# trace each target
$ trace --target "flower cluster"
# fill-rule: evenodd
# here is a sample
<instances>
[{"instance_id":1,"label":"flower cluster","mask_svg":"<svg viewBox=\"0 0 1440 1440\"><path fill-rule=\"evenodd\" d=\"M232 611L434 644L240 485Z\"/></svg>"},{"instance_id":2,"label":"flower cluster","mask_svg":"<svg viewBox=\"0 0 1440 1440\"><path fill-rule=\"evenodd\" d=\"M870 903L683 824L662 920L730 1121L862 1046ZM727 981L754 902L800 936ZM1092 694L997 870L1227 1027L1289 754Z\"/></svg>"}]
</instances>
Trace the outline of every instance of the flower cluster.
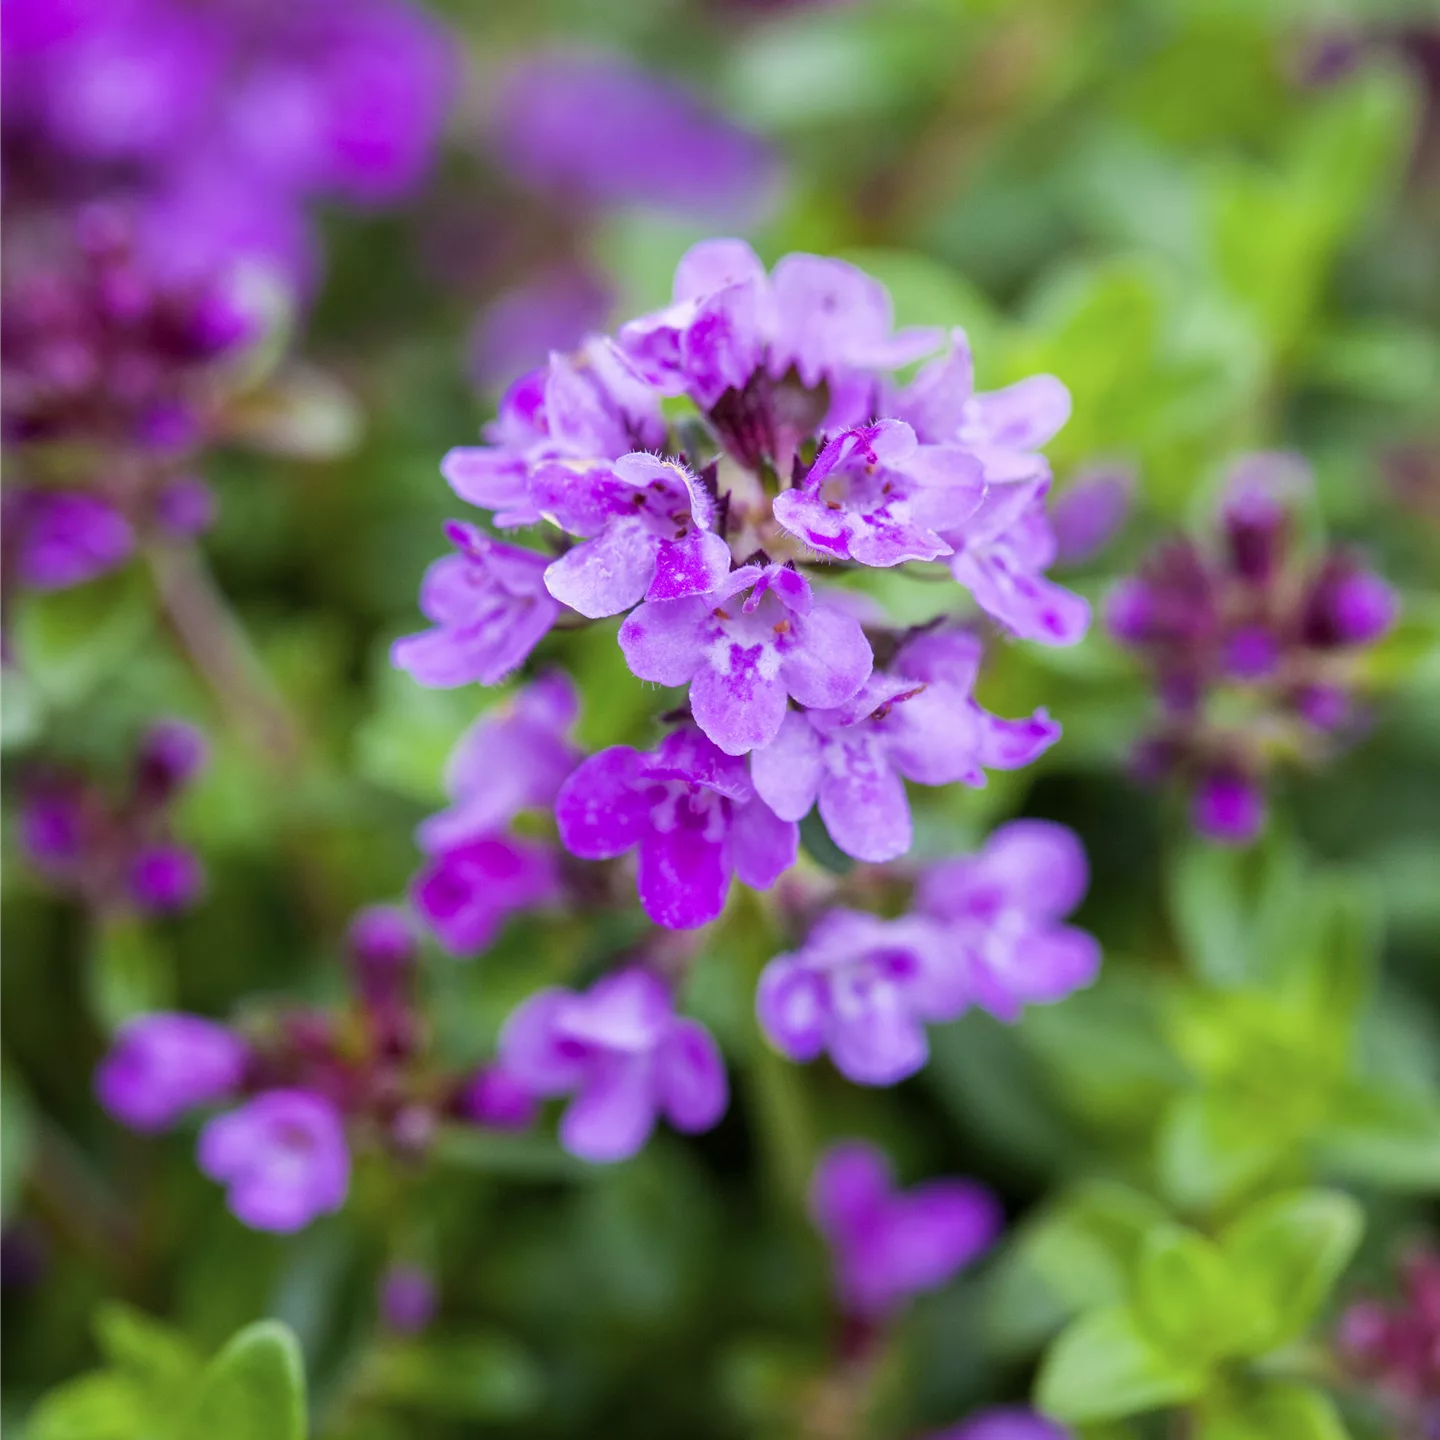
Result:
<instances>
[{"instance_id":1,"label":"flower cluster","mask_svg":"<svg viewBox=\"0 0 1440 1440\"><path fill-rule=\"evenodd\" d=\"M1182 774L1193 791L1193 823L1203 834L1228 843L1249 843L1264 825L1264 781L1276 764L1292 758L1307 762L1327 754L1356 722L1354 689L1358 659L1394 624L1398 607L1395 592L1352 553L1336 548L1316 557L1298 542L1297 507L1310 482L1303 460L1289 454L1261 453L1242 459L1229 478L1219 516L1219 543L1210 549L1182 536L1162 545L1135 576L1122 581L1109 598L1105 618L1112 636L1143 659L1153 678L1162 718L1136 759L1147 779Z\"/></svg>"},{"instance_id":2,"label":"flower cluster","mask_svg":"<svg viewBox=\"0 0 1440 1440\"><path fill-rule=\"evenodd\" d=\"M801 948L771 960L761 979L756 1005L762 1029L777 1048L796 1061L811 1061L826 1052L842 1074L859 1084L890 1085L920 1070L929 1056L924 1024L950 1021L973 1005L1008 1021L1017 1019L1024 1004L1052 1002L1091 982L1099 970L1099 948L1088 933L1060 923L1084 896L1089 875L1083 850L1072 831L1051 822L1018 820L996 829L982 853L943 860L921 871L912 914L889 920L848 909L831 909L814 925Z\"/></svg>"},{"instance_id":3,"label":"flower cluster","mask_svg":"<svg viewBox=\"0 0 1440 1440\"><path fill-rule=\"evenodd\" d=\"M6 7L4 58L4 241L3 433L6 446L5 583L52 590L87 581L123 563L145 537L186 539L208 528L214 500L194 469L205 446L239 437L282 449L319 443L275 421L305 377L272 370L283 354L287 320L317 268L307 206L311 197L334 195L369 204L393 198L414 183L426 166L446 105L450 60L440 32L402 0L221 0L199 7L173 0L131 0L74 6L19 0ZM268 407L246 398L262 381L273 387Z\"/></svg>"},{"instance_id":4,"label":"flower cluster","mask_svg":"<svg viewBox=\"0 0 1440 1440\"><path fill-rule=\"evenodd\" d=\"M348 1193L352 1143L380 1144L401 1159L425 1150L440 1122L447 1118L498 1129L524 1129L535 1118L536 1099L500 1065L456 1075L433 1063L413 994L416 936L404 912L381 906L359 912L350 929L352 1006L345 1014L293 1009L268 1018L243 1034L197 1015L153 1012L123 1025L96 1076L96 1092L107 1110L128 1127L150 1133L170 1128L191 1111L217 1106L235 1106L207 1121L200 1134L197 1155L201 1170L227 1188L229 1207L244 1224L256 1229L289 1233L342 1206Z\"/></svg>"},{"instance_id":5,"label":"flower cluster","mask_svg":"<svg viewBox=\"0 0 1440 1440\"><path fill-rule=\"evenodd\" d=\"M508 391L483 446L453 449L441 467L453 489L505 531L541 531L548 551L515 544L457 520L446 527L455 551L430 567L420 598L431 628L395 642L393 662L427 686L492 685L524 666L550 630L619 617L618 644L632 675L677 692L663 735L649 750L618 744L583 758L567 738L578 700L564 677L547 671L479 720L457 747L446 778L453 803L418 831L427 862L412 890L414 905L447 950L463 956L483 949L514 910L611 902L612 890L587 885L521 814L551 808L559 844L577 860L627 863L648 919L672 932L701 928L722 916L734 880L767 891L798 861L802 825L813 808L841 852L875 865L901 859L913 843L908 784L984 786L987 770L1025 767L1061 734L1044 709L1012 721L978 704L982 615L1003 632L1053 645L1076 642L1089 623L1086 603L1046 577L1058 547L1045 510L1051 474L1038 449L1066 419L1069 398L1057 380L1039 375L992 394L975 392L964 334L894 329L886 291L847 263L792 254L768 274L744 243L712 240L681 260L672 304L525 376ZM836 908L816 919L802 945L768 964L756 996L760 1024L776 1048L800 1062L828 1055L857 1083L891 1085L925 1064L927 1024L949 1021L974 1004L1006 1019L1090 982L1099 961L1093 940L1061 922L1085 893L1086 862L1074 835L1058 826L1022 821L998 831L985 851L926 868L900 919ZM570 1095L560 1142L582 1158L614 1161L637 1151L660 1116L686 1132L715 1125L728 1102L724 1064L706 1031L674 1013L668 960L652 947L582 992L542 990L513 1013L500 1043L502 1071L532 1097ZM862 589L867 570L942 565L974 600L977 614L915 629L894 626ZM931 356L906 385L893 372Z\"/></svg>"},{"instance_id":6,"label":"flower cluster","mask_svg":"<svg viewBox=\"0 0 1440 1440\"><path fill-rule=\"evenodd\" d=\"M69 769L32 774L26 785L19 816L19 841L31 866L53 887L81 899L99 916L131 909L162 915L192 906L203 889L204 873L199 857L172 837L170 808L205 766L207 750L203 735L179 720L154 724L141 739L124 794L118 799L99 783Z\"/></svg>"},{"instance_id":7,"label":"flower cluster","mask_svg":"<svg viewBox=\"0 0 1440 1440\"><path fill-rule=\"evenodd\" d=\"M219 0L199 7L179 0L138 0L58 6L47 0L18 0L6 7L4 154L9 199L48 201L58 181L65 195L111 193L121 185L145 198L147 246L174 268L208 267L218 255L261 257L294 279L312 264L306 205L313 198L336 197L369 205L393 200L415 184L427 167L452 88L452 59L444 37L426 16L404 0Z\"/></svg>"},{"instance_id":8,"label":"flower cluster","mask_svg":"<svg viewBox=\"0 0 1440 1440\"><path fill-rule=\"evenodd\" d=\"M452 450L441 468L459 497L490 511L498 528L550 527L559 556L503 543L459 523L448 528L457 551L431 568L420 601L435 628L396 643L395 661L427 685L492 684L522 663L551 625L624 615L618 644L637 678L685 690L686 723L648 758L624 749L591 758L562 788L557 814L566 848L592 859L639 849L643 904L658 924L691 927L715 918L731 873L763 888L794 859L794 825L816 803L835 843L864 861L893 860L910 848L905 782L983 784L986 767L1024 766L1059 736L1044 712L1014 723L986 714L970 697L982 653L977 637L955 625L915 637L893 629L863 596L828 583L866 569L942 562L1001 629L1049 644L1069 644L1084 634L1086 604L1045 577L1057 547L1044 510L1050 471L1036 449L1065 421L1069 401L1060 382L1041 375L994 393L975 393L964 334L894 329L886 291L849 264L792 254L769 275L741 241L710 241L691 250L678 267L673 304L524 377L506 394L485 446ZM892 372L940 349L907 386Z\"/></svg>"},{"instance_id":9,"label":"flower cluster","mask_svg":"<svg viewBox=\"0 0 1440 1440\"><path fill-rule=\"evenodd\" d=\"M1428 1440L1440 1426L1440 1256L1432 1250L1416 1249L1401 1264L1401 1297L1389 1303L1376 1299L1357 1300L1342 1314L1335 1336L1335 1351L1345 1374L1371 1391L1398 1428L1395 1433L1406 1440Z\"/></svg>"}]
</instances>

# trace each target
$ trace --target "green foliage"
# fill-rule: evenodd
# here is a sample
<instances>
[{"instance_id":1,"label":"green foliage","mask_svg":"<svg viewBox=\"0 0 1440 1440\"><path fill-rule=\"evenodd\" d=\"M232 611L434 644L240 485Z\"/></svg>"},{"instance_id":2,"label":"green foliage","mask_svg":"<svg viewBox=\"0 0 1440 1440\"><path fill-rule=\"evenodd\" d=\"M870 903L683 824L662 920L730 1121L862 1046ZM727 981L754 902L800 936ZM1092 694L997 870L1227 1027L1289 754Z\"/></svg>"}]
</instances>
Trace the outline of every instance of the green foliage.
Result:
<instances>
[{"instance_id":1,"label":"green foliage","mask_svg":"<svg viewBox=\"0 0 1440 1440\"><path fill-rule=\"evenodd\" d=\"M304 1440L306 1433L304 1368L294 1334L276 1321L259 1322L240 1331L206 1364L181 1334L142 1313L111 1302L97 1311L94 1324L96 1340L107 1368L76 1378L47 1395L36 1407L26 1431L28 1440Z\"/></svg>"},{"instance_id":2,"label":"green foliage","mask_svg":"<svg viewBox=\"0 0 1440 1440\"><path fill-rule=\"evenodd\" d=\"M1264 1385L1237 1410L1227 1400L1237 1386L1254 1387L1257 1373L1246 1368L1297 1339L1315 1319L1357 1246L1364 1220L1358 1203L1341 1192L1310 1190L1274 1196L1243 1212L1213 1239L1164 1219L1149 1225L1125 1261L1124 1298L1114 1299L1110 1284L1102 1285L1047 1350L1037 1385L1037 1401L1044 1411L1070 1423L1116 1418L1199 1401L1216 1435L1248 1435L1247 1424L1274 1423L1278 1434L1322 1435L1329 1402L1303 1389ZM1074 1216L1050 1225L1082 1226L1093 1201L1077 1196ZM1032 1263L1045 1265L1043 1247L1037 1258L1031 1237Z\"/></svg>"}]
</instances>

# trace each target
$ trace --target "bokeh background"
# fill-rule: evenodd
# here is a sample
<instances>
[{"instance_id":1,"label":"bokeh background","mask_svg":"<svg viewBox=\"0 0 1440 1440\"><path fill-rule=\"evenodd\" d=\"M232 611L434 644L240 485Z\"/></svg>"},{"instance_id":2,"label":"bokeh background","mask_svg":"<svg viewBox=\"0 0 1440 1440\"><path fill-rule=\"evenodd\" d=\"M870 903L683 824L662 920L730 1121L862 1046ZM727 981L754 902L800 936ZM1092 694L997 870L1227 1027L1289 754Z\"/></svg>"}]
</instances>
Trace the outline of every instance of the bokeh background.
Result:
<instances>
[{"instance_id":1,"label":"bokeh background","mask_svg":"<svg viewBox=\"0 0 1440 1440\"><path fill-rule=\"evenodd\" d=\"M170 54L140 6L5 0L6 341L37 225L122 182L157 214L156 255L223 245L263 257L283 296L286 359L202 456L217 515L202 552L246 639L241 701L216 702L138 563L61 590L6 583L4 961L4 1423L20 1433L36 1396L99 1363L91 1314L114 1299L164 1318L205 1353L259 1315L285 1319L305 1349L316 1434L329 1437L919 1435L1026 1392L1046 1338L1109 1272L1076 1187L1112 1180L1192 1217L1252 1186L1335 1181L1365 1200L1367 1236L1328 1313L1363 1291L1392 1292L1397 1259L1435 1232L1440 1155L1440 22L1429 5L1216 0L649 0L378 6L374 42L326 94L352 112L334 155L311 156L278 87L215 122L232 80ZM1085 840L1094 880L1080 917L1106 951L1099 985L1010 1028L976 1014L936 1032L932 1065L898 1089L873 1093L777 1060L754 1031L745 927L722 929L701 952L686 997L725 1047L736 1098L722 1127L697 1141L664 1134L623 1167L585 1168L546 1136L449 1135L416 1167L360 1164L347 1210L283 1241L243 1229L192 1163L193 1132L153 1140L126 1134L95 1105L90 1075L119 1019L164 1005L225 1017L285 997L324 1006L344 993L343 930L358 906L401 896L417 865L413 827L441 804L444 757L493 693L422 690L388 664L389 641L416 628L416 586L458 504L436 471L445 450L474 440L505 384L548 352L666 301L676 258L710 234L745 235L768 261L797 248L852 258L890 285L900 323L965 326L985 389L1046 370L1071 387L1074 417L1050 448L1058 496L1099 473L1122 476L1127 503L1062 577L1096 602L1161 536L1208 525L1226 466L1248 449L1297 449L1314 467L1305 532L1356 545L1402 595L1401 623L1365 659L1366 726L1342 755L1276 775L1265 837L1238 853L1194 842L1177 796L1136 782L1127 761L1153 710L1145 674L1097 628L1073 652L996 644L980 694L1000 714L1047 704L1066 734L1040 764L976 790L916 797L921 853L945 853L1016 813L1064 820ZM1013 1228L989 1261L918 1305L902 1324L869 1418L830 1422L813 1402L837 1352L825 1257L801 1204L816 1151L841 1134L880 1139L905 1177L968 1173L998 1189ZM208 873L203 903L169 920L103 917L44 879L16 845L14 816L31 776L63 767L114 778L157 713L192 718L210 734L214 760L175 816ZM517 920L479 961L425 956L425 1010L450 1063L480 1062L517 999L634 939L553 920ZM584 743L645 742L653 703L612 647L563 642L584 694ZM376 1279L396 1257L426 1266L441 1282L440 1318L417 1340L389 1336L377 1322ZM1357 1436L1409 1433L1328 1350L1325 1319L1309 1343ZM1305 1005L1267 988L1265 960L1296 945L1322 957ZM244 695L255 695L288 726L282 744L257 743ZM897 582L891 603L924 619L933 596ZM323 27L308 53L315 74L343 45ZM1310 925L1342 893L1351 925Z\"/></svg>"}]
</instances>

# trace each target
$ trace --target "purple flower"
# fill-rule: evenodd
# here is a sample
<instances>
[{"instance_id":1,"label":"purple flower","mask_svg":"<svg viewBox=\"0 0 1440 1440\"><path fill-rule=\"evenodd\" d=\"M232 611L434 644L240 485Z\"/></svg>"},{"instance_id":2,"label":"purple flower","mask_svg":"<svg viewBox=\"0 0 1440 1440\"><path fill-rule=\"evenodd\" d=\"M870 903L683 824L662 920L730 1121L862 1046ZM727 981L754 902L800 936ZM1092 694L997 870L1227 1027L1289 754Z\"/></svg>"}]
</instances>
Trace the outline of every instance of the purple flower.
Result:
<instances>
[{"instance_id":1,"label":"purple flower","mask_svg":"<svg viewBox=\"0 0 1440 1440\"><path fill-rule=\"evenodd\" d=\"M747 392L746 406L761 405L764 428L773 432L778 418L774 405L764 406L751 383L762 369L771 382L781 381L793 370L800 387L815 392L827 380L835 387L831 415L844 416L834 428L849 428L870 417L877 370L892 370L936 349L941 333L930 329L894 330L891 301L883 285L848 263L826 257L794 253L783 258L770 276L748 245L738 240L710 240L691 248L677 266L671 306L623 327L620 342L645 377L668 393L688 393L704 411L714 411L727 391ZM739 447L742 452L777 455L786 449L772 432L764 445Z\"/></svg>"},{"instance_id":2,"label":"purple flower","mask_svg":"<svg viewBox=\"0 0 1440 1440\"><path fill-rule=\"evenodd\" d=\"M1265 804L1263 792L1249 777L1234 769L1222 769L1203 776L1196 789L1192 803L1192 819L1197 832L1221 844L1241 846L1250 844L1259 834L1265 823Z\"/></svg>"},{"instance_id":3,"label":"purple flower","mask_svg":"<svg viewBox=\"0 0 1440 1440\"><path fill-rule=\"evenodd\" d=\"M387 1007L403 997L407 980L418 956L418 941L415 928L405 910L389 905L371 905L357 912L350 922L347 935L347 947L357 990L369 1006Z\"/></svg>"},{"instance_id":4,"label":"purple flower","mask_svg":"<svg viewBox=\"0 0 1440 1440\"><path fill-rule=\"evenodd\" d=\"M1089 469L1074 478L1060 495L1051 498L1050 522L1056 546L1055 563L1064 566L1078 566L1093 560L1113 541L1124 525L1131 508L1135 485L1134 474L1128 470L1108 468Z\"/></svg>"},{"instance_id":5,"label":"purple flower","mask_svg":"<svg viewBox=\"0 0 1440 1440\"><path fill-rule=\"evenodd\" d=\"M534 906L551 903L559 897L559 879L552 849L536 842L502 835L488 835L438 850L415 878L410 892L413 904L449 954L466 957L484 951L508 916Z\"/></svg>"},{"instance_id":6,"label":"purple flower","mask_svg":"<svg viewBox=\"0 0 1440 1440\"><path fill-rule=\"evenodd\" d=\"M203 732L184 721L169 719L155 722L143 736L136 762L136 791L148 801L162 803L173 798L196 778L208 762L209 748Z\"/></svg>"},{"instance_id":7,"label":"purple flower","mask_svg":"<svg viewBox=\"0 0 1440 1440\"><path fill-rule=\"evenodd\" d=\"M132 1129L149 1132L167 1129L188 1111L228 1099L241 1085L249 1055L241 1039L228 1028L197 1016L180 1013L154 1013L131 1020L120 1029L110 1051L96 1072L95 1084L98 1098L107 1111Z\"/></svg>"},{"instance_id":8,"label":"purple flower","mask_svg":"<svg viewBox=\"0 0 1440 1440\"><path fill-rule=\"evenodd\" d=\"M536 1095L500 1064L493 1064L480 1068L467 1083L459 1099L459 1107L464 1116L474 1123L489 1129L504 1131L522 1131L530 1128L539 1114L539 1103Z\"/></svg>"},{"instance_id":9,"label":"purple flower","mask_svg":"<svg viewBox=\"0 0 1440 1440\"><path fill-rule=\"evenodd\" d=\"M922 442L963 444L982 460L987 480L993 483L1034 478L1046 472L1044 462L1036 452L1064 426L1070 415L1070 397L1064 385L1052 375L1035 375L998 391L976 394L973 389L973 361L965 332L952 329L948 352L927 363L909 386L893 393L887 412L909 422Z\"/></svg>"},{"instance_id":10,"label":"purple flower","mask_svg":"<svg viewBox=\"0 0 1440 1440\"><path fill-rule=\"evenodd\" d=\"M492 686L522 663L558 618L561 608L545 587L546 556L495 541L474 527L451 521L444 527L457 552L432 564L421 588L420 608L436 628L395 641L391 661L423 685L444 689L474 682Z\"/></svg>"},{"instance_id":11,"label":"purple flower","mask_svg":"<svg viewBox=\"0 0 1440 1440\"><path fill-rule=\"evenodd\" d=\"M686 726L671 733L654 753L643 754L623 745L607 749L583 762L561 789L554 809L562 843L574 855L593 860L613 858L638 847L638 889L642 906L653 922L677 930L707 925L722 912L733 873L753 888L767 889L794 863L798 849L798 826L778 819L756 796L743 761L724 754L694 727Z\"/></svg>"},{"instance_id":12,"label":"purple flower","mask_svg":"<svg viewBox=\"0 0 1440 1440\"><path fill-rule=\"evenodd\" d=\"M31 865L42 874L58 878L68 875L84 858L87 845L89 819L84 796L77 788L63 784L35 789L23 796L19 819L19 843Z\"/></svg>"},{"instance_id":13,"label":"purple flower","mask_svg":"<svg viewBox=\"0 0 1440 1440\"><path fill-rule=\"evenodd\" d=\"M347 1196L350 1160L341 1117L329 1100L307 1090L278 1089L262 1093L237 1110L210 1120L201 1133L198 1150L199 1168L212 1179L228 1187L228 1208L251 1229L288 1233L299 1230L321 1214L338 1210Z\"/></svg>"},{"instance_id":14,"label":"purple flower","mask_svg":"<svg viewBox=\"0 0 1440 1440\"><path fill-rule=\"evenodd\" d=\"M932 560L953 552L938 532L955 529L980 506L984 491L979 463L957 447L918 446L913 429L900 420L883 420L846 431L824 447L801 486L778 494L773 503L775 518L789 531L826 558L848 559L872 566L892 566L910 560Z\"/></svg>"},{"instance_id":15,"label":"purple flower","mask_svg":"<svg viewBox=\"0 0 1440 1440\"><path fill-rule=\"evenodd\" d=\"M852 698L870 674L873 658L859 623L838 609L814 605L809 583L797 572L778 565L749 565L733 572L712 592L704 597L643 603L622 624L619 639L628 664L637 677L666 685L690 684L690 707L697 724L726 754L737 755L772 742L786 717L787 695L808 706L830 709Z\"/></svg>"},{"instance_id":16,"label":"purple flower","mask_svg":"<svg viewBox=\"0 0 1440 1440\"><path fill-rule=\"evenodd\" d=\"M1056 560L1057 544L1044 504L1049 477L992 485L981 504L963 526L944 535L955 551L947 560L952 573L988 615L1019 637L1053 645L1073 645L1083 638L1090 621L1090 607L1083 598L1047 579L1043 572Z\"/></svg>"},{"instance_id":17,"label":"purple flower","mask_svg":"<svg viewBox=\"0 0 1440 1440\"><path fill-rule=\"evenodd\" d=\"M919 1071L929 1056L924 1024L953 1020L970 1001L964 971L949 952L940 928L917 917L888 920L846 909L834 909L821 918L798 951L775 957L764 970L757 993L757 1012L761 1027L774 1045L793 1060L808 1063L827 1051L839 1072L861 1085L891 1085Z\"/></svg>"},{"instance_id":18,"label":"purple flower","mask_svg":"<svg viewBox=\"0 0 1440 1440\"><path fill-rule=\"evenodd\" d=\"M574 1094L560 1125L560 1143L572 1153L593 1163L628 1159L645 1144L659 1114L684 1133L699 1133L716 1125L728 1105L728 1089L722 1057L707 1030L697 1022L675 1015L667 986L647 970L632 968L604 977L583 994L558 988L543 990L526 1001L509 1018L500 1037L500 1061L505 1070L536 1095Z\"/></svg>"},{"instance_id":19,"label":"purple flower","mask_svg":"<svg viewBox=\"0 0 1440 1440\"><path fill-rule=\"evenodd\" d=\"M446 785L454 804L423 822L417 834L421 848L432 854L504 828L521 810L550 808L564 780L572 773L583 754L564 736L578 712L578 698L570 680L559 672L548 672L518 692L510 704L481 716L462 736L447 762Z\"/></svg>"},{"instance_id":20,"label":"purple flower","mask_svg":"<svg viewBox=\"0 0 1440 1440\"><path fill-rule=\"evenodd\" d=\"M129 523L109 503L84 493L65 492L41 493L29 494L14 521L20 528L18 571L22 583L32 588L46 590L66 588L93 580L125 563L133 552L136 537Z\"/></svg>"},{"instance_id":21,"label":"purple flower","mask_svg":"<svg viewBox=\"0 0 1440 1440\"><path fill-rule=\"evenodd\" d=\"M208 531L214 524L217 507L215 494L204 481L195 477L182 477L168 483L155 497L155 517L160 526L171 535L183 539L191 539Z\"/></svg>"},{"instance_id":22,"label":"purple flower","mask_svg":"<svg viewBox=\"0 0 1440 1440\"><path fill-rule=\"evenodd\" d=\"M1395 592L1381 577L1362 568L1350 556L1340 555L1331 558L1314 581L1306 598L1301 622L1306 640L1317 647L1370 645L1388 632L1395 622L1399 607Z\"/></svg>"},{"instance_id":23,"label":"purple flower","mask_svg":"<svg viewBox=\"0 0 1440 1440\"><path fill-rule=\"evenodd\" d=\"M546 269L494 300L478 319L471 343L472 373L483 388L506 386L518 375L544 363L551 352L576 350L586 335L602 325L614 299L609 283L589 270L574 264Z\"/></svg>"},{"instance_id":24,"label":"purple flower","mask_svg":"<svg viewBox=\"0 0 1440 1440\"><path fill-rule=\"evenodd\" d=\"M159 913L169 913L188 908L196 902L204 886L204 871L200 861L189 848L167 843L147 846L135 856L128 873L128 888L132 898L143 910Z\"/></svg>"},{"instance_id":25,"label":"purple flower","mask_svg":"<svg viewBox=\"0 0 1440 1440\"><path fill-rule=\"evenodd\" d=\"M821 817L837 846L857 859L877 863L898 858L911 848L912 826L904 779L932 786L961 782L983 787L986 767L1009 770L1029 764L1060 737L1060 727L1041 709L1023 721L1007 721L987 713L971 697L983 650L978 640L965 631L939 630L915 637L899 651L889 672L874 674L853 699L837 709L788 712L774 741L751 754L751 777L760 796L782 819L799 821L818 802Z\"/></svg>"},{"instance_id":26,"label":"purple flower","mask_svg":"<svg viewBox=\"0 0 1440 1440\"><path fill-rule=\"evenodd\" d=\"M878 1149L859 1141L834 1145L820 1160L811 1182L810 1213L832 1250L840 1300L850 1314L869 1320L881 1320L901 1309L917 1293L938 1289L994 1243L1004 1224L999 1203L988 1190L972 1181L945 1179L928 1182L903 1193L895 1190L888 1162Z\"/></svg>"},{"instance_id":27,"label":"purple flower","mask_svg":"<svg viewBox=\"0 0 1440 1440\"><path fill-rule=\"evenodd\" d=\"M712 110L676 83L644 72L617 58L596 54L549 52L526 57L507 76L498 102L493 140L496 157L522 181L563 201L612 205L647 205L695 217L751 221L769 206L778 179L776 159L764 141Z\"/></svg>"},{"instance_id":28,"label":"purple flower","mask_svg":"<svg viewBox=\"0 0 1440 1440\"><path fill-rule=\"evenodd\" d=\"M530 477L531 502L545 518L571 534L590 537L547 567L544 580L553 597L591 619L624 612L643 598L658 602L711 593L723 584L732 564L729 546L715 530L715 500L683 465L638 451L621 457L613 465L585 468L559 460L543 463Z\"/></svg>"},{"instance_id":29,"label":"purple flower","mask_svg":"<svg viewBox=\"0 0 1440 1440\"><path fill-rule=\"evenodd\" d=\"M534 524L541 518L528 491L532 467L545 460L566 459L582 461L617 460L630 452L661 449L667 436L658 395L610 339L594 336L572 355L552 355L546 367L518 379L502 399L496 421L485 429L486 446L453 448L442 461L441 472L461 499L495 512L495 523L503 528Z\"/></svg>"},{"instance_id":30,"label":"purple flower","mask_svg":"<svg viewBox=\"0 0 1440 1440\"><path fill-rule=\"evenodd\" d=\"M926 867L916 893L917 910L944 929L944 948L962 975L971 1001L1003 1020L1017 1020L1025 1004L1055 1001L1093 981L1100 965L1100 950L1091 935L1059 922L1078 905L1088 887L1088 864L1078 837L1063 825L1039 820L1015 820L995 830L979 854L957 857Z\"/></svg>"},{"instance_id":31,"label":"purple flower","mask_svg":"<svg viewBox=\"0 0 1440 1440\"><path fill-rule=\"evenodd\" d=\"M382 1321L390 1330L403 1334L418 1334L427 1328L434 1319L438 1306L435 1282L427 1270L414 1264L395 1264L388 1268L381 1282L379 1304Z\"/></svg>"},{"instance_id":32,"label":"purple flower","mask_svg":"<svg viewBox=\"0 0 1440 1440\"><path fill-rule=\"evenodd\" d=\"M928 1440L1072 1440L1072 1432L1032 1410L1018 1407L1003 1407L983 1411L961 1424L931 1436Z\"/></svg>"}]
</instances>

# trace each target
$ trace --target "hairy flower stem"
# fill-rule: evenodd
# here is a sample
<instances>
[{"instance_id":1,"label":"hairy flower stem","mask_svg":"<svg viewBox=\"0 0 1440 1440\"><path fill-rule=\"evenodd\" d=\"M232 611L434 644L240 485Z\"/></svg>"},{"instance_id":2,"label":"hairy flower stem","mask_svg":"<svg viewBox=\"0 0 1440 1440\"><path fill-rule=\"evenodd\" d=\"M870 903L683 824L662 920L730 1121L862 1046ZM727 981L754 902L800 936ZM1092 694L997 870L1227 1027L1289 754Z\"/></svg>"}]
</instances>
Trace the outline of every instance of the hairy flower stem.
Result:
<instances>
[{"instance_id":1,"label":"hairy flower stem","mask_svg":"<svg viewBox=\"0 0 1440 1440\"><path fill-rule=\"evenodd\" d=\"M281 779L295 774L303 764L304 742L299 726L270 681L243 628L220 593L199 554L192 546L157 543L147 549L146 556L165 617L198 675L212 691L223 713L254 754Z\"/></svg>"}]
</instances>

